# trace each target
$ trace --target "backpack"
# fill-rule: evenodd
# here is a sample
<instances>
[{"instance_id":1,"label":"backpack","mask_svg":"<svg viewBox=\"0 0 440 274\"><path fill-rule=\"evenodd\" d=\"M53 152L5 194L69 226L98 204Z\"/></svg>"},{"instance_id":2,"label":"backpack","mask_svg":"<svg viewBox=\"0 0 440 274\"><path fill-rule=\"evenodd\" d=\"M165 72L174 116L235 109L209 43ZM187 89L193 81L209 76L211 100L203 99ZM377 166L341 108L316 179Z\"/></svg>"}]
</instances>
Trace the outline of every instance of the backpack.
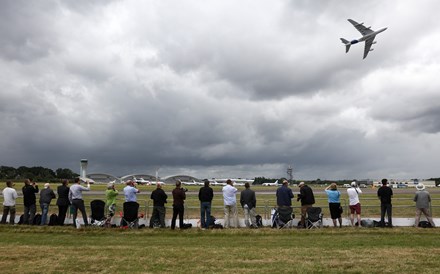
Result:
<instances>
[{"instance_id":1,"label":"backpack","mask_svg":"<svg viewBox=\"0 0 440 274\"><path fill-rule=\"evenodd\" d=\"M373 227L375 226L374 221L375 220L366 219L366 220L364 219L362 220L361 221L361 226L364 227Z\"/></svg>"},{"instance_id":2,"label":"backpack","mask_svg":"<svg viewBox=\"0 0 440 274\"><path fill-rule=\"evenodd\" d=\"M33 221L33 225L40 225L41 223L41 217L42 219L41 213L40 215L39 213L35 215Z\"/></svg>"},{"instance_id":3,"label":"backpack","mask_svg":"<svg viewBox=\"0 0 440 274\"><path fill-rule=\"evenodd\" d=\"M261 215L257 215L255 216L256 220L257 227L261 227L263 226L262 219Z\"/></svg>"},{"instance_id":4,"label":"backpack","mask_svg":"<svg viewBox=\"0 0 440 274\"><path fill-rule=\"evenodd\" d=\"M192 228L192 224L190 223L184 223L182 227L182 229L187 229Z\"/></svg>"},{"instance_id":5,"label":"backpack","mask_svg":"<svg viewBox=\"0 0 440 274\"><path fill-rule=\"evenodd\" d=\"M215 217L211 215L209 221L210 219L208 226L208 227L216 225L215 224L216 218Z\"/></svg>"},{"instance_id":6,"label":"backpack","mask_svg":"<svg viewBox=\"0 0 440 274\"><path fill-rule=\"evenodd\" d=\"M57 214L54 213L50 215L49 221L48 225L51 226L57 225L58 223L58 218Z\"/></svg>"},{"instance_id":7,"label":"backpack","mask_svg":"<svg viewBox=\"0 0 440 274\"><path fill-rule=\"evenodd\" d=\"M432 228L432 226L430 222L426 221L420 221L418 225L418 227L427 228Z\"/></svg>"}]
</instances>

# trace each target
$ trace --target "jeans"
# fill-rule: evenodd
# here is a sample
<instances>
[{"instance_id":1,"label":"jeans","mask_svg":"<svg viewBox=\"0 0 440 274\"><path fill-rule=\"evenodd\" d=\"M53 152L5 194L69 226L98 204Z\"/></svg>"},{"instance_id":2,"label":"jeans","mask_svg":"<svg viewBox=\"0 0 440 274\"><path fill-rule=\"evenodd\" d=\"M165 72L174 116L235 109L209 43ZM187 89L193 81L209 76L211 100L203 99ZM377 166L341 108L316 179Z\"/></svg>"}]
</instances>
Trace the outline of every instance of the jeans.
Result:
<instances>
[{"instance_id":1,"label":"jeans","mask_svg":"<svg viewBox=\"0 0 440 274\"><path fill-rule=\"evenodd\" d=\"M148 227L153 228L154 222L155 220L159 220L160 226L161 228L165 228L165 218L166 210L164 206L154 206L152 215L150 219L150 223Z\"/></svg>"},{"instance_id":2,"label":"jeans","mask_svg":"<svg viewBox=\"0 0 440 274\"><path fill-rule=\"evenodd\" d=\"M24 207L24 211L23 224L26 224L33 225L33 221L35 216L36 210L36 204L31 204L33 205L25 206Z\"/></svg>"},{"instance_id":3,"label":"jeans","mask_svg":"<svg viewBox=\"0 0 440 274\"><path fill-rule=\"evenodd\" d=\"M84 224L85 225L87 226L88 225L88 221L86 212L85 210L84 201L80 199L74 199L72 200L72 204L71 206L73 210L73 226L76 227L77 211L80 210L83 218Z\"/></svg>"},{"instance_id":4,"label":"jeans","mask_svg":"<svg viewBox=\"0 0 440 274\"><path fill-rule=\"evenodd\" d=\"M45 203L41 204L40 205L42 211L41 222L41 223L36 225L46 225L47 217L49 209L49 204Z\"/></svg>"},{"instance_id":5,"label":"jeans","mask_svg":"<svg viewBox=\"0 0 440 274\"><path fill-rule=\"evenodd\" d=\"M201 223L201 227L204 228L208 228L210 223L211 209L211 202L201 202L200 213L201 211L201 219L200 217Z\"/></svg>"},{"instance_id":6,"label":"jeans","mask_svg":"<svg viewBox=\"0 0 440 274\"><path fill-rule=\"evenodd\" d=\"M381 203L381 218L380 225L384 227L385 225L385 214L387 215L388 219L388 226L392 226L392 204L385 204Z\"/></svg>"},{"instance_id":7,"label":"jeans","mask_svg":"<svg viewBox=\"0 0 440 274\"><path fill-rule=\"evenodd\" d=\"M250 209L246 206L243 208L244 214L245 223L246 227L250 227L252 225L254 228L257 227L256 220L256 212L255 207L251 209ZM250 219L250 223L249 221Z\"/></svg>"},{"instance_id":8,"label":"jeans","mask_svg":"<svg viewBox=\"0 0 440 274\"><path fill-rule=\"evenodd\" d=\"M171 229L175 229L175 226L177 215L179 215L179 226L181 230L183 227L183 225L184 205L173 205L173 215L171 225Z\"/></svg>"},{"instance_id":9,"label":"jeans","mask_svg":"<svg viewBox=\"0 0 440 274\"><path fill-rule=\"evenodd\" d=\"M0 223L2 224L6 224L7 215L10 214L9 224L13 225L15 222L15 214L16 212L15 205L13 206L3 206L3 213L2 218Z\"/></svg>"},{"instance_id":10,"label":"jeans","mask_svg":"<svg viewBox=\"0 0 440 274\"><path fill-rule=\"evenodd\" d=\"M238 226L238 220L236 204L232 204L234 205L225 205L224 208L224 212L225 216L224 225L225 228L229 228L230 226L230 218L232 217L234 220L235 228L239 227Z\"/></svg>"}]
</instances>

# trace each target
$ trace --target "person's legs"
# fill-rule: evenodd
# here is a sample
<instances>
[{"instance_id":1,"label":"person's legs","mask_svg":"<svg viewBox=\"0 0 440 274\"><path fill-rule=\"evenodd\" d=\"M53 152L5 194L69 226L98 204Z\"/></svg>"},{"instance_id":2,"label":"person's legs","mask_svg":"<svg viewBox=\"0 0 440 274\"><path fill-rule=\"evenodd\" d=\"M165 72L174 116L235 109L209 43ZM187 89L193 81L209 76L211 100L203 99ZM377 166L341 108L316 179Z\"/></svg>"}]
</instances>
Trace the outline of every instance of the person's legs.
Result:
<instances>
[{"instance_id":1,"label":"person's legs","mask_svg":"<svg viewBox=\"0 0 440 274\"><path fill-rule=\"evenodd\" d=\"M211 221L211 203L209 202L207 202L206 209L206 217L205 228L209 228L209 225Z\"/></svg>"},{"instance_id":2,"label":"person's legs","mask_svg":"<svg viewBox=\"0 0 440 274\"><path fill-rule=\"evenodd\" d=\"M60 225L60 226L64 225L66 214L68 207L69 206L58 206L59 211L58 216L58 225Z\"/></svg>"},{"instance_id":3,"label":"person's legs","mask_svg":"<svg viewBox=\"0 0 440 274\"><path fill-rule=\"evenodd\" d=\"M414 226L417 227L418 227L420 219L421 211L421 209L420 208L416 208L415 222Z\"/></svg>"},{"instance_id":4,"label":"person's legs","mask_svg":"<svg viewBox=\"0 0 440 274\"><path fill-rule=\"evenodd\" d=\"M9 206L3 206L3 213L2 218L0 223L2 224L6 224L6 220L10 210L9 211Z\"/></svg>"},{"instance_id":5,"label":"person's legs","mask_svg":"<svg viewBox=\"0 0 440 274\"><path fill-rule=\"evenodd\" d=\"M231 213L233 217L234 221L234 225L236 225L233 227L237 228L239 227L238 218L237 212L237 208L236 204L232 206L231 207Z\"/></svg>"},{"instance_id":6,"label":"person's legs","mask_svg":"<svg viewBox=\"0 0 440 274\"><path fill-rule=\"evenodd\" d=\"M10 206L9 208L10 218L9 224L14 225L15 223L16 208L15 205L14 206Z\"/></svg>"},{"instance_id":7,"label":"person's legs","mask_svg":"<svg viewBox=\"0 0 440 274\"><path fill-rule=\"evenodd\" d=\"M385 226L385 215L387 208L386 204L381 203L381 213L380 226L383 227Z\"/></svg>"},{"instance_id":8,"label":"person's legs","mask_svg":"<svg viewBox=\"0 0 440 274\"><path fill-rule=\"evenodd\" d=\"M41 223L38 225L46 225L48 211L49 209L49 205L45 203L44 204L40 204L41 210L42 210L42 214Z\"/></svg>"},{"instance_id":9,"label":"person's legs","mask_svg":"<svg viewBox=\"0 0 440 274\"><path fill-rule=\"evenodd\" d=\"M156 209L158 210L158 214L160 226L161 228L165 228L165 220L166 208L164 206L160 206Z\"/></svg>"},{"instance_id":10,"label":"person's legs","mask_svg":"<svg viewBox=\"0 0 440 274\"><path fill-rule=\"evenodd\" d=\"M227 205L225 205L224 208L224 216L225 214L224 221L224 226L225 228L229 228L230 222L230 216L231 210L231 206Z\"/></svg>"},{"instance_id":11,"label":"person's legs","mask_svg":"<svg viewBox=\"0 0 440 274\"><path fill-rule=\"evenodd\" d=\"M431 216L430 212L428 208L425 208L421 209L421 210L427 219L431 224L432 227L435 227L435 224Z\"/></svg>"},{"instance_id":12,"label":"person's legs","mask_svg":"<svg viewBox=\"0 0 440 274\"><path fill-rule=\"evenodd\" d=\"M154 224L154 221L157 219L159 219L157 206L153 206L153 209L152 214L150 218L149 227L152 228L153 228Z\"/></svg>"},{"instance_id":13,"label":"person's legs","mask_svg":"<svg viewBox=\"0 0 440 274\"><path fill-rule=\"evenodd\" d=\"M34 218L36 213L36 204L33 204L29 206L29 224L32 225L33 223Z\"/></svg>"},{"instance_id":14,"label":"person's legs","mask_svg":"<svg viewBox=\"0 0 440 274\"><path fill-rule=\"evenodd\" d=\"M182 206L179 206L179 228L182 229L183 229L184 225L184 220L183 222L184 216L184 205L180 205Z\"/></svg>"},{"instance_id":15,"label":"person's legs","mask_svg":"<svg viewBox=\"0 0 440 274\"><path fill-rule=\"evenodd\" d=\"M339 223L339 227L342 227L342 217L339 217L338 219Z\"/></svg>"},{"instance_id":16,"label":"person's legs","mask_svg":"<svg viewBox=\"0 0 440 274\"><path fill-rule=\"evenodd\" d=\"M302 206L301 207L301 215L300 226L305 227L305 220L307 211L307 207L308 206L304 205Z\"/></svg>"},{"instance_id":17,"label":"person's legs","mask_svg":"<svg viewBox=\"0 0 440 274\"><path fill-rule=\"evenodd\" d=\"M28 225L29 223L29 209L31 209L27 206L24 206L23 220L23 224L24 224Z\"/></svg>"},{"instance_id":18,"label":"person's legs","mask_svg":"<svg viewBox=\"0 0 440 274\"><path fill-rule=\"evenodd\" d=\"M244 207L243 209L244 215L244 219L246 227L250 227L249 216L250 218L249 214L250 216L249 211L250 211L248 207Z\"/></svg>"},{"instance_id":19,"label":"person's legs","mask_svg":"<svg viewBox=\"0 0 440 274\"><path fill-rule=\"evenodd\" d=\"M177 210L176 206L173 205L173 214L171 224L171 229L173 229L174 231L175 227L176 220L178 213L178 208Z\"/></svg>"},{"instance_id":20,"label":"person's legs","mask_svg":"<svg viewBox=\"0 0 440 274\"><path fill-rule=\"evenodd\" d=\"M389 227L392 227L392 204L388 204L387 207L388 224Z\"/></svg>"},{"instance_id":21,"label":"person's legs","mask_svg":"<svg viewBox=\"0 0 440 274\"><path fill-rule=\"evenodd\" d=\"M88 221L86 212L84 202L83 200L78 200L80 201L78 205L78 208L81 212L83 219L85 227L86 226L88 225Z\"/></svg>"},{"instance_id":22,"label":"person's legs","mask_svg":"<svg viewBox=\"0 0 440 274\"><path fill-rule=\"evenodd\" d=\"M73 200L71 206L72 212L72 216L73 226L76 227L77 217L77 210L78 212L77 201L75 200Z\"/></svg>"}]
</instances>

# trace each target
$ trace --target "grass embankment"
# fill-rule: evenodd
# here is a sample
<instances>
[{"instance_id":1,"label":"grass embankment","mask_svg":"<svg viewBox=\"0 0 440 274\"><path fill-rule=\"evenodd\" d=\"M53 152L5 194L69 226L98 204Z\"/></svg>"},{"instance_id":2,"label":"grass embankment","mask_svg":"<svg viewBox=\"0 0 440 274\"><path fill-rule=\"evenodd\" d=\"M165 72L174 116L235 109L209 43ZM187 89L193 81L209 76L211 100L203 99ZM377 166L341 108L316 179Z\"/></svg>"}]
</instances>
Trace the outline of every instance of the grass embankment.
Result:
<instances>
[{"instance_id":1,"label":"grass embankment","mask_svg":"<svg viewBox=\"0 0 440 274\"><path fill-rule=\"evenodd\" d=\"M2 273L109 273L146 273L150 272L175 273L308 273L316 272L333 273L349 272L366 273L437 273L440 266L440 240L437 229L398 228L388 229L325 228L318 230L276 230L267 228L255 230L244 229L204 230L193 229L184 231L175 231L155 229L132 230L87 228L78 230L68 227L56 227L0 226L0 251L2 255L0 267Z\"/></svg>"}]
</instances>

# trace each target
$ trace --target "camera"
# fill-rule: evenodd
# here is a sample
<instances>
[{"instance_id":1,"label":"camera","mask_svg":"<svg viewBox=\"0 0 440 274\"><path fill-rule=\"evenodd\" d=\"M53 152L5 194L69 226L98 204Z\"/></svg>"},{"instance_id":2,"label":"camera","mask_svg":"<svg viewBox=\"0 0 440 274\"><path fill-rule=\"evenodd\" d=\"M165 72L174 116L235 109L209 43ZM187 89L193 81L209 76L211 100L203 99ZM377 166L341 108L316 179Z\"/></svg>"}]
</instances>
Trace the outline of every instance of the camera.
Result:
<instances>
[{"instance_id":1,"label":"camera","mask_svg":"<svg viewBox=\"0 0 440 274\"><path fill-rule=\"evenodd\" d=\"M189 190L187 188L183 188L183 191L186 192Z\"/></svg>"}]
</instances>

